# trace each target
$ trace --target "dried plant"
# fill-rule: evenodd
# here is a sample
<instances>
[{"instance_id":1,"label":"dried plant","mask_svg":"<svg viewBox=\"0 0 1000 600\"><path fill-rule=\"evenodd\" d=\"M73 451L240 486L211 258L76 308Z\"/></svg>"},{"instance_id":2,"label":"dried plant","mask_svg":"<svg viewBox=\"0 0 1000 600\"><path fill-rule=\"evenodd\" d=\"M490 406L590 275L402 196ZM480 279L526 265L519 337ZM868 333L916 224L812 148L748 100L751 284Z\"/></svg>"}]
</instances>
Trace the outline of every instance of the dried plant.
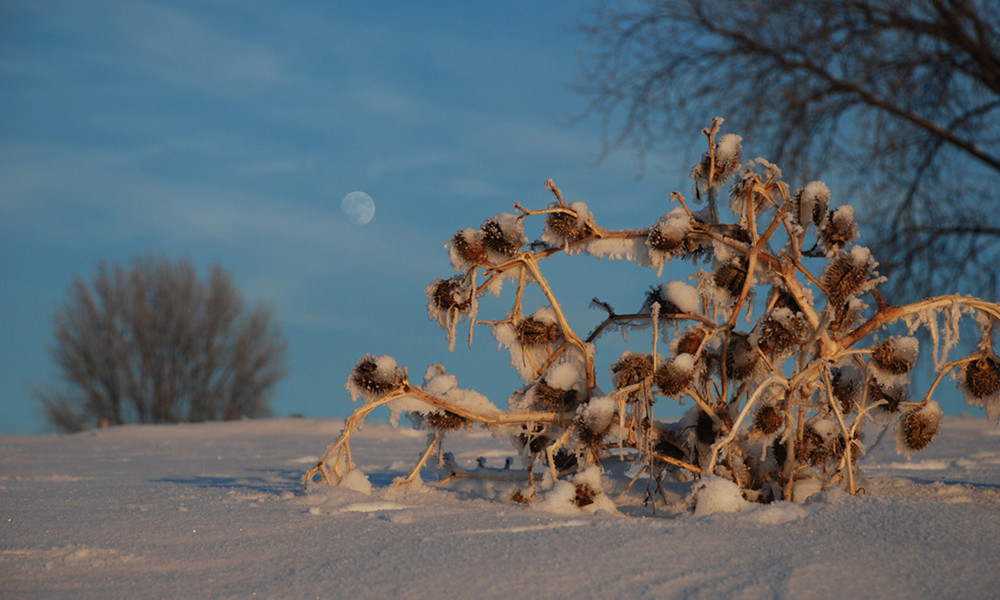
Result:
<instances>
[{"instance_id":1,"label":"dried plant","mask_svg":"<svg viewBox=\"0 0 1000 600\"><path fill-rule=\"evenodd\" d=\"M895 431L898 452L908 456L930 445L939 428L941 411L932 396L945 375L952 374L970 405L984 407L990 418L1000 420L1000 365L996 357L1000 305L968 296L945 295L902 306L891 305L879 292L878 262L868 249L855 243L858 233L851 206L832 207L829 187L816 181L793 193L777 167L762 159L742 163L742 139L729 133L717 140L721 118L704 130L709 149L693 170L696 200L706 206L696 213L681 194L672 194L673 207L649 227L615 231L601 227L584 203L567 203L551 179L546 184L557 200L540 211L520 206L487 220L480 229L462 229L452 238L450 257L458 275L428 286L429 310L453 341L460 321L470 320L470 343L474 326L489 326L525 382L503 410L475 391L463 389L440 365L432 365L419 386L389 356L361 358L346 387L365 402L348 418L342 435L305 476L306 483L336 485L354 468L349 442L364 419L375 407L389 406L394 420L405 413L430 430L430 445L404 483L417 477L448 431L478 424L512 440L523 460L527 486L512 495L513 501L531 504L543 496L534 486L540 468L550 488L563 479L576 486L571 498L581 508L603 499L602 483L593 474L610 460L633 461L654 492L669 478L688 480L708 475L731 480L751 502L803 498L803 491L839 486L856 494L858 460L865 452L866 430ZM541 259L560 254L625 259L661 273L665 263L678 259L711 266L695 270L687 282L668 280L637 296L638 312L619 313L605 301L593 300L608 316L585 337L573 328L540 268ZM595 371L595 354L603 332L653 327L652 339L613 362L610 377L614 391L601 392ZM910 396L911 379L920 349L914 332L929 329L935 378L922 397ZM517 282L509 312L495 321L477 320L478 298L499 292L506 281ZM694 404L678 422L657 421L652 410L659 396ZM979 338L967 358L948 359L959 346L960 324L968 317L978 326ZM464 471L440 457L447 476L519 476L512 471ZM547 303L526 316L524 290L536 285ZM527 245L524 223L543 217L542 239ZM729 185L728 213L718 200Z\"/></svg>"}]
</instances>

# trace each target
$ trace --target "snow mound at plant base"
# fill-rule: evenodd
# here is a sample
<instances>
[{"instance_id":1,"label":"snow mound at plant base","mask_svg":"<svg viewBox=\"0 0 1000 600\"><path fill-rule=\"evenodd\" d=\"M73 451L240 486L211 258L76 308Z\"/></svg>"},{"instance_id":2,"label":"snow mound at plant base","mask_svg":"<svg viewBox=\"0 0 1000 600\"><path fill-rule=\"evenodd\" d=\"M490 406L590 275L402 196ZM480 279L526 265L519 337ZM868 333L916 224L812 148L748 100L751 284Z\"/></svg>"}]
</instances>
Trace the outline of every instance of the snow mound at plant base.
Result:
<instances>
[{"instance_id":1,"label":"snow mound at plant base","mask_svg":"<svg viewBox=\"0 0 1000 600\"><path fill-rule=\"evenodd\" d=\"M0 598L224 597L469 598L485 599L623 597L654 598L826 598L835 590L837 597L991 598L1000 586L1000 429L981 418L944 416L936 443L907 461L887 441L864 458L858 483L866 494L851 497L835 488L820 491L803 504L781 502L765 505L741 502L725 480L671 483L658 491L640 476L625 490L635 471L614 460L548 487L537 481L538 499L526 505L511 502L511 495L528 482L461 478L441 487L430 469L414 484L392 487L394 479L407 474L427 446L427 432L369 422L352 441L352 457L360 469L339 487L302 487L301 477L342 430L344 420L298 419L165 426L128 426L68 436L0 436ZM475 472L482 457L485 473L500 476L507 457L517 457L508 443L480 430L449 435L444 446L461 468ZM577 484L591 489L590 504L579 502Z\"/></svg>"},{"instance_id":2,"label":"snow mound at plant base","mask_svg":"<svg viewBox=\"0 0 1000 600\"><path fill-rule=\"evenodd\" d=\"M702 516L720 512L725 513L737 512L744 509L748 503L743 497L741 491L737 485L731 481L717 477L709 476L701 479L694 485L688 503L693 508L695 516Z\"/></svg>"}]
</instances>

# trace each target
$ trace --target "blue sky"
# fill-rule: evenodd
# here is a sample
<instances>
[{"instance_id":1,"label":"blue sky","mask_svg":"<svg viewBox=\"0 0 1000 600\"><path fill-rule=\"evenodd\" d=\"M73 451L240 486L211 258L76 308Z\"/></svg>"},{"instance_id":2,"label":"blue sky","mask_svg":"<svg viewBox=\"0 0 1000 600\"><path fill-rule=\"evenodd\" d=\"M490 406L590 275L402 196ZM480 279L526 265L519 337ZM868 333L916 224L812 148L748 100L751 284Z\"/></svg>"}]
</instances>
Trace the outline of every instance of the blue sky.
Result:
<instances>
[{"instance_id":1,"label":"blue sky","mask_svg":"<svg viewBox=\"0 0 1000 600\"><path fill-rule=\"evenodd\" d=\"M277 389L272 406L278 415L345 416L354 408L342 386L355 362L367 352L393 355L418 379L430 362L443 362L464 387L479 389L501 407L519 382L486 328L479 328L473 347L448 353L446 336L426 315L425 285L453 273L443 246L454 232L521 204L542 209L551 199L542 182L553 177L570 201L584 201L605 228L643 227L670 209L669 191L690 191L688 172L705 144L697 130L677 146L691 148L672 156L654 156L640 181L634 157L623 151L599 161L600 122L569 123L586 105L567 87L579 74L577 55L584 41L573 27L585 3L557 2L229 2L7 1L0 5L0 391L0 433L37 433L46 428L30 389L58 379L49 359L53 310L64 302L73 277L90 278L100 260L125 263L145 252L190 259L204 276L215 263L229 271L248 302L271 304L288 342L289 375ZM656 274L632 265L581 258L542 264L573 323L585 335L602 317L588 305L595 295L623 311L637 309ZM340 214L340 199L357 189L373 196L377 209L373 222L359 228ZM618 357L626 343L605 337L602 365ZM486 304L480 318L499 318L509 303ZM683 409L658 403L658 416L677 416ZM689 270L664 275L683 279Z\"/></svg>"},{"instance_id":2,"label":"blue sky","mask_svg":"<svg viewBox=\"0 0 1000 600\"><path fill-rule=\"evenodd\" d=\"M464 386L480 389L501 406L518 382L486 329L473 346L448 353L446 337L426 315L423 288L432 280L452 274L443 245L455 231L512 208L514 201L541 208L552 199L542 184L552 176L572 201L583 200L608 227L642 226L664 213L669 190L689 187L685 174L690 158L636 181L637 163L623 152L599 163L599 123L567 124L585 105L566 86L578 74L577 53L583 42L573 28L581 4L530 2L288 2L278 6L267 2L13 2L0 5L0 303L0 432L35 433L45 428L29 389L57 379L47 353L52 343L51 312L65 301L73 277L90 278L98 261L127 262L144 251L191 259L203 275L216 263L229 271L248 301L271 303L287 339L289 372L272 402L278 415L344 416L353 408L342 386L353 364L366 352L393 354L418 377L430 362L442 361ZM590 298L625 277L638 304L654 275L620 263L593 276L571 310L595 323L600 315L587 308ZM376 199L376 218L364 227L350 225L339 212L341 197L357 189ZM581 283L576 270L565 281Z\"/></svg>"}]
</instances>

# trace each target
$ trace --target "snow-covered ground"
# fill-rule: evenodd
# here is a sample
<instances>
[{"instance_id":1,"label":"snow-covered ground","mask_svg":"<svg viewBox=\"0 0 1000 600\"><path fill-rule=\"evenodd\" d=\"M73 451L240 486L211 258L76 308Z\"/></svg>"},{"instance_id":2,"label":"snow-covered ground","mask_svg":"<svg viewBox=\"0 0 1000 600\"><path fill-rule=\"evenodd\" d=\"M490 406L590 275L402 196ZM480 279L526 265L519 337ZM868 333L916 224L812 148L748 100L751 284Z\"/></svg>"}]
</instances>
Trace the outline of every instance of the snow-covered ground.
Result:
<instances>
[{"instance_id":1,"label":"snow-covered ground","mask_svg":"<svg viewBox=\"0 0 1000 600\"><path fill-rule=\"evenodd\" d=\"M653 511L642 504L646 485L637 482L618 503L623 516L526 508L506 500L511 484L471 482L441 490L431 483L391 488L392 479L407 473L426 444L425 433L369 423L353 442L354 457L376 487L370 496L344 488L302 489L301 478L341 430L342 420L277 420L171 426L127 426L68 436L0 436L0 597L11 598L486 598L997 598L1000 584L1000 428L979 417L946 417L938 441L908 461L894 454L890 441L863 460L865 496L828 492L804 504L747 505L739 512L698 516L683 509L685 486L678 486L674 505ZM513 453L506 443L480 431L455 435L445 444L461 464L473 467L478 456L497 468Z\"/></svg>"}]
</instances>

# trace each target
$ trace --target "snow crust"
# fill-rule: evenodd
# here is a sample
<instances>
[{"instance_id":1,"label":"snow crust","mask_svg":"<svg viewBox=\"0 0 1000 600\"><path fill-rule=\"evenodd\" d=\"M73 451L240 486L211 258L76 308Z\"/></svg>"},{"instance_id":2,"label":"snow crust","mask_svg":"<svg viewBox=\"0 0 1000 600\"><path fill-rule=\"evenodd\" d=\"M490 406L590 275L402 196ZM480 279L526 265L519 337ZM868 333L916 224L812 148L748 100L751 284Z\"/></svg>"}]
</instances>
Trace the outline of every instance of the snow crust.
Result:
<instances>
[{"instance_id":1,"label":"snow crust","mask_svg":"<svg viewBox=\"0 0 1000 600\"><path fill-rule=\"evenodd\" d=\"M540 500L526 507L509 501L510 493L525 482L463 479L440 487L436 471L424 470L422 484L390 487L392 480L406 474L426 447L426 432L369 422L352 441L352 455L372 486L370 495L345 487L303 489L300 478L344 427L343 419L284 419L161 426L127 426L73 435L0 436L0 597L7 598L388 598L586 598L591 597L820 599L835 595L846 598L992 598L1000 587L1000 432L985 417L944 416L936 443L907 461L884 443L861 460L863 495L852 497L836 489L815 491L805 503L743 504L738 512L714 512L700 517L686 505L693 483L669 483L654 512L646 503L647 481L640 477L615 505L620 515L563 501L555 511L542 509L541 502L556 502L556 487L539 490ZM461 467L475 471L478 456L497 474L513 449L488 431L449 434L444 447ZM603 474L596 468L560 484L562 494L584 481L602 488L596 497L617 498L627 482L622 465L608 460ZM720 486L701 507L740 504Z\"/></svg>"}]
</instances>

